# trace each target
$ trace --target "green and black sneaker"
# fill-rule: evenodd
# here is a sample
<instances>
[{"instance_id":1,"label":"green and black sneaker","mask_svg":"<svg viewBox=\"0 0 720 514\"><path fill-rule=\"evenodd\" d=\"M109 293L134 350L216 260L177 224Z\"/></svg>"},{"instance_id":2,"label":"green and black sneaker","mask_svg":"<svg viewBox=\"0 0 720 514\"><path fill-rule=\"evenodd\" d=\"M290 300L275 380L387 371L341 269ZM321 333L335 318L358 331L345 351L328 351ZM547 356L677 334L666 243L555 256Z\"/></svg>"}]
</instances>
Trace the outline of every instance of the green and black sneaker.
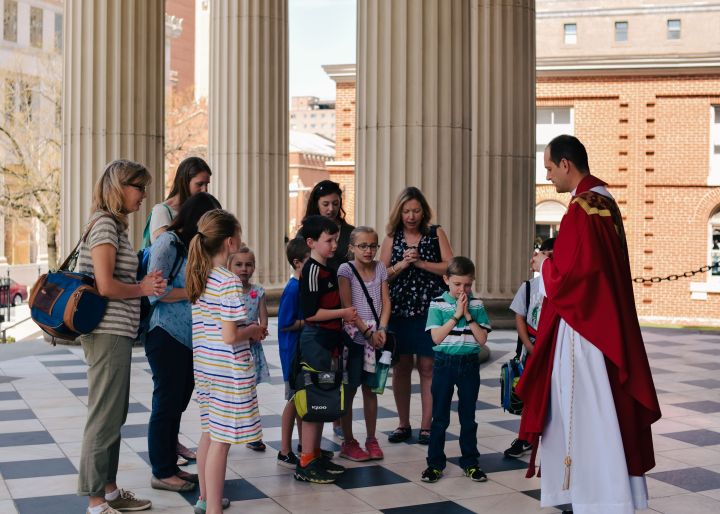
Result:
<instances>
[{"instance_id":1,"label":"green and black sneaker","mask_svg":"<svg viewBox=\"0 0 720 514\"><path fill-rule=\"evenodd\" d=\"M422 481L430 483L434 483L438 481L442 476L442 471L429 467L424 470L421 476Z\"/></svg>"},{"instance_id":2,"label":"green and black sneaker","mask_svg":"<svg viewBox=\"0 0 720 514\"><path fill-rule=\"evenodd\" d=\"M303 467L298 463L295 470L294 478L299 481L304 481L319 484L328 484L333 483L336 479L335 475L332 474L327 471L321 462L321 459L316 458L305 467Z\"/></svg>"},{"instance_id":3,"label":"green and black sneaker","mask_svg":"<svg viewBox=\"0 0 720 514\"><path fill-rule=\"evenodd\" d=\"M464 469L464 475L468 477L472 480L476 482L483 482L487 481L487 477L483 470L477 467L469 467Z\"/></svg>"},{"instance_id":4,"label":"green and black sneaker","mask_svg":"<svg viewBox=\"0 0 720 514\"><path fill-rule=\"evenodd\" d=\"M324 468L327 472L333 475L338 475L344 473L346 469L345 467L334 463L328 458L324 455L320 455L322 456L316 460L320 461L320 466Z\"/></svg>"}]
</instances>

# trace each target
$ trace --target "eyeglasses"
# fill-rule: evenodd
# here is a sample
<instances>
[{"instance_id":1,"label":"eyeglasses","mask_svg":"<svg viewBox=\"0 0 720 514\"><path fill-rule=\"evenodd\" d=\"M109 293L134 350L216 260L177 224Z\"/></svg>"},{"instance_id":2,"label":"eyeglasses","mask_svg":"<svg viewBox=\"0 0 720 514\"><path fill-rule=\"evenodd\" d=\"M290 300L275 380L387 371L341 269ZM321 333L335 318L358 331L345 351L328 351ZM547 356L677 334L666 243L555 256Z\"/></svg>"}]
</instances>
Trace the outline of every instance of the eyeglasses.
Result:
<instances>
[{"instance_id":1,"label":"eyeglasses","mask_svg":"<svg viewBox=\"0 0 720 514\"><path fill-rule=\"evenodd\" d=\"M139 192L144 193L146 192L146 186L142 185L134 184L124 184L130 187L132 187L138 190Z\"/></svg>"},{"instance_id":2,"label":"eyeglasses","mask_svg":"<svg viewBox=\"0 0 720 514\"><path fill-rule=\"evenodd\" d=\"M372 250L370 251L375 251L379 248L379 244L370 244L362 243L358 245L350 245L361 250L361 251Z\"/></svg>"}]
</instances>

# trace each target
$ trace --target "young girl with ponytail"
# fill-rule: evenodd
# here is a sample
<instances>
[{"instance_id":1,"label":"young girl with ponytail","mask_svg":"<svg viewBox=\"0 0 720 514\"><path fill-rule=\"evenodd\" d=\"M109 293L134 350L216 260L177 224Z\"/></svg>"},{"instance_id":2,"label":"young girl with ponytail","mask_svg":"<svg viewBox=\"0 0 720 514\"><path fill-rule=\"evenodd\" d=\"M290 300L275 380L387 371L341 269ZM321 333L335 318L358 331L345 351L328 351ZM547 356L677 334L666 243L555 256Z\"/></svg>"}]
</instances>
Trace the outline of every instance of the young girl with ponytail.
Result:
<instances>
[{"instance_id":1,"label":"young girl with ponytail","mask_svg":"<svg viewBox=\"0 0 720 514\"><path fill-rule=\"evenodd\" d=\"M255 369L249 346L248 340L261 340L265 328L259 325L237 326L239 322L246 324L246 311L241 298L242 286L237 276L225 267L230 254L236 252L241 246L241 228L237 219L227 211L217 209L204 214L198 222L198 232L190 242L186 278L186 288L192 307L193 329L193 360L197 398L200 406L202 434L197 454L200 494L195 513L220 514L229 503L222 495L229 445L262 440L262 433L255 387Z\"/></svg>"}]
</instances>

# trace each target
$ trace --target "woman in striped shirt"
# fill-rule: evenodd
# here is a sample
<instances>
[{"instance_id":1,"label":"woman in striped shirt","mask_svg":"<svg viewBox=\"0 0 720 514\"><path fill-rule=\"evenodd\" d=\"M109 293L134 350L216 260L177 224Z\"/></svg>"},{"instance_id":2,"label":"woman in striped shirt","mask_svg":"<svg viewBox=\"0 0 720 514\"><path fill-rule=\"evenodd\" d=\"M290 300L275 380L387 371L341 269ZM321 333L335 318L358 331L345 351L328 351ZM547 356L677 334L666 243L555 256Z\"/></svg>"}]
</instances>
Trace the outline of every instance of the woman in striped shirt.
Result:
<instances>
[{"instance_id":1,"label":"woman in striped shirt","mask_svg":"<svg viewBox=\"0 0 720 514\"><path fill-rule=\"evenodd\" d=\"M131 492L118 488L115 480L118 467L121 432L128 410L132 346L137 334L140 315L140 297L163 294L167 283L159 272L148 273L139 284L136 279L138 258L127 237L128 216L140 208L151 177L144 165L126 160L117 160L108 164L94 188L93 199L93 211L88 224L90 228L81 242L77 267L77 271L94 275L98 291L109 300L103 318L94 331L79 338L88 364L88 416L84 432L79 471L78 495L89 496L88 514L113 514L125 510L144 510L151 507L151 501L136 499Z\"/></svg>"},{"instance_id":2,"label":"woman in striped shirt","mask_svg":"<svg viewBox=\"0 0 720 514\"><path fill-rule=\"evenodd\" d=\"M198 231L190 243L186 276L186 288L192 307L193 359L197 397L200 407L202 433L197 454L197 461L201 496L196 506L208 514L221 514L223 502L222 493L230 444L246 443L263 439L255 387L255 368L249 346L249 341L263 339L265 328L257 324L238 327L238 322L244 325L247 318L246 311L241 299L242 286L239 278L225 267L230 254L238 251L241 245L241 228L236 218L225 210L217 209L204 214L198 222Z\"/></svg>"}]
</instances>

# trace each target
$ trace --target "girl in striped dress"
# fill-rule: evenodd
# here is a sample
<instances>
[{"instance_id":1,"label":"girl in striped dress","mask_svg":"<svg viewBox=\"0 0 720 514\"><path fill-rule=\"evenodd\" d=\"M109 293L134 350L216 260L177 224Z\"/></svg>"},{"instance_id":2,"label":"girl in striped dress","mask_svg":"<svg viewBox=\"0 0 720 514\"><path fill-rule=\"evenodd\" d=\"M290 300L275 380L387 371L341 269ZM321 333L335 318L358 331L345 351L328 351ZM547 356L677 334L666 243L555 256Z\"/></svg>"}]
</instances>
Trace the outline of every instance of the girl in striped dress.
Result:
<instances>
[{"instance_id":1,"label":"girl in striped dress","mask_svg":"<svg viewBox=\"0 0 720 514\"><path fill-rule=\"evenodd\" d=\"M222 493L230 444L245 443L263 439L255 387L255 367L247 341L262 339L265 329L259 325L236 326L246 320L246 311L241 298L242 287L239 278L225 267L229 256L241 247L241 229L237 219L226 211L218 209L204 214L198 222L198 234L190 241L186 280L187 293L192 305L193 359L197 398L200 406L202 434L197 454L200 493L199 508L209 514L221 514L223 503Z\"/></svg>"}]
</instances>

